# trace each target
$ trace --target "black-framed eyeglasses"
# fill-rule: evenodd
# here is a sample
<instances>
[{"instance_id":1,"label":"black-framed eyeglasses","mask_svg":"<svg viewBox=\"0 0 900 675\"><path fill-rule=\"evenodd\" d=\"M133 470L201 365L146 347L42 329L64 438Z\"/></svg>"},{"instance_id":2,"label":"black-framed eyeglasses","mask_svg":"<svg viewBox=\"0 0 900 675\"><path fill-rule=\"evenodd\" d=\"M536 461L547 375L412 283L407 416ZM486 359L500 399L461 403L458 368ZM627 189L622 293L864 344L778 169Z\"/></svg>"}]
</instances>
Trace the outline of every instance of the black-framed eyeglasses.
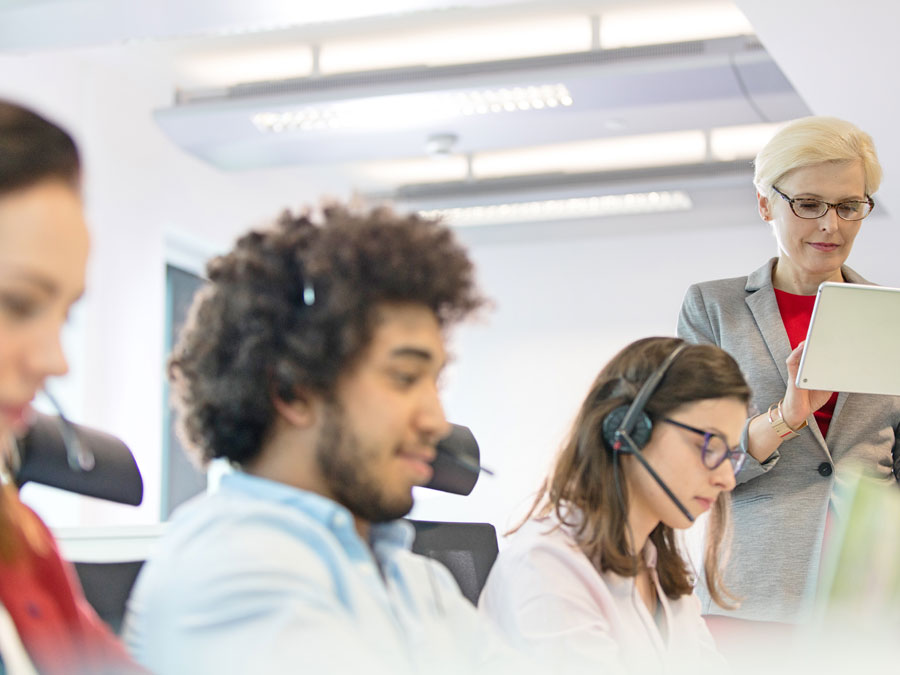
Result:
<instances>
[{"instance_id":1,"label":"black-framed eyeglasses","mask_svg":"<svg viewBox=\"0 0 900 675\"><path fill-rule=\"evenodd\" d=\"M739 448L730 448L724 437L720 434L696 428L668 418L662 418L664 422L689 431L703 437L703 444L701 450L701 455L704 465L711 470L718 468L726 459L730 460L734 473L738 473L743 465L747 455L745 451Z\"/></svg>"},{"instance_id":2,"label":"black-framed eyeglasses","mask_svg":"<svg viewBox=\"0 0 900 675\"><path fill-rule=\"evenodd\" d=\"M874 208L874 200L868 196L865 201L853 200L846 201L835 204L812 198L801 197L797 198L790 198L773 185L772 189L781 197L788 202L793 213L801 219L816 219L825 215L830 208L834 208L840 218L847 221L858 221L867 217Z\"/></svg>"}]
</instances>

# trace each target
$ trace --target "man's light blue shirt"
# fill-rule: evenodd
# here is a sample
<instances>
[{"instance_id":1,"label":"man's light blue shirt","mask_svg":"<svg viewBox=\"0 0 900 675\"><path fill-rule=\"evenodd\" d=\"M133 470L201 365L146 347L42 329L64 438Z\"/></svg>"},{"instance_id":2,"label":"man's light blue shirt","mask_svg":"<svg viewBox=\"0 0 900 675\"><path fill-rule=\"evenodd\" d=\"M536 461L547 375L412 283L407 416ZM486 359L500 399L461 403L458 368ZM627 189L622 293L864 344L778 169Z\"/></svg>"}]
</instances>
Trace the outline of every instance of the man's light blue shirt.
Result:
<instances>
[{"instance_id":1,"label":"man's light blue shirt","mask_svg":"<svg viewBox=\"0 0 900 675\"><path fill-rule=\"evenodd\" d=\"M359 537L350 511L332 500L279 483L238 472L224 476L218 492L197 498L177 511L153 558L144 566L131 598L124 634L136 659L158 675L189 673L438 673L503 672L519 659L461 594L451 574L439 563L409 552L414 528L402 520L372 526L370 546Z\"/></svg>"}]
</instances>

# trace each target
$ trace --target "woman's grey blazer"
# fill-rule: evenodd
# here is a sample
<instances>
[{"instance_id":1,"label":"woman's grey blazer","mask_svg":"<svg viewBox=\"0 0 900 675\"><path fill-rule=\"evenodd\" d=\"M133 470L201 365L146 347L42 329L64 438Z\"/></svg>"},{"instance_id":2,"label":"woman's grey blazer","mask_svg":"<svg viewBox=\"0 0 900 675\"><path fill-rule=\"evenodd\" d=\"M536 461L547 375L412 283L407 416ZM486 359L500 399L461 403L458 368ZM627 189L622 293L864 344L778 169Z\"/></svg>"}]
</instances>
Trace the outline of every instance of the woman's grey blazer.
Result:
<instances>
[{"instance_id":1,"label":"woman's grey blazer","mask_svg":"<svg viewBox=\"0 0 900 675\"><path fill-rule=\"evenodd\" d=\"M861 465L887 483L900 475L900 397L840 393L825 439L811 415L799 437L787 441L763 464L748 456L732 495L734 536L724 581L729 589L743 599L740 609L729 613L711 602L705 587L698 587L704 612L754 620L789 622L801 621L812 608L829 502L840 518L842 505L832 489L848 477L848 468ZM678 336L692 342L717 344L735 357L752 389L752 414L763 412L785 395L788 374L785 362L792 350L777 305L772 282L774 258L748 276L694 284L687 290L678 321ZM868 283L850 268L843 267L844 280L853 283ZM746 445L746 426L741 444Z\"/></svg>"}]
</instances>

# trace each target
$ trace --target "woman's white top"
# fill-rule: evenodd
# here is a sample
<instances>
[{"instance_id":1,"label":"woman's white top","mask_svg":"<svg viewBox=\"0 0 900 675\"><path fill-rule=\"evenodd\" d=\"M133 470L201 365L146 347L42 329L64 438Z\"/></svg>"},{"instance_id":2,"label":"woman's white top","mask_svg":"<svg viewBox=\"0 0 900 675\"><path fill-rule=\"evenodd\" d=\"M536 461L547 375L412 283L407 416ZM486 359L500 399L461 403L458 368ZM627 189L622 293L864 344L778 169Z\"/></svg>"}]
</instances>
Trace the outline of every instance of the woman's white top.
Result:
<instances>
[{"instance_id":1,"label":"woman's white top","mask_svg":"<svg viewBox=\"0 0 900 675\"><path fill-rule=\"evenodd\" d=\"M656 571L656 549L648 540L645 557L659 601L658 624L639 595L633 578L598 572L575 542L570 529L552 516L529 521L512 536L493 567L479 600L479 609L489 615L513 643L559 673L688 673L721 672L728 667L719 653L700 613L700 602L694 594L674 600L667 598L660 587Z\"/></svg>"},{"instance_id":2,"label":"woman's white top","mask_svg":"<svg viewBox=\"0 0 900 675\"><path fill-rule=\"evenodd\" d=\"M37 672L22 643L17 630L11 617L3 605L0 605L0 658L2 658L2 665L0 671L8 675L37 675Z\"/></svg>"}]
</instances>

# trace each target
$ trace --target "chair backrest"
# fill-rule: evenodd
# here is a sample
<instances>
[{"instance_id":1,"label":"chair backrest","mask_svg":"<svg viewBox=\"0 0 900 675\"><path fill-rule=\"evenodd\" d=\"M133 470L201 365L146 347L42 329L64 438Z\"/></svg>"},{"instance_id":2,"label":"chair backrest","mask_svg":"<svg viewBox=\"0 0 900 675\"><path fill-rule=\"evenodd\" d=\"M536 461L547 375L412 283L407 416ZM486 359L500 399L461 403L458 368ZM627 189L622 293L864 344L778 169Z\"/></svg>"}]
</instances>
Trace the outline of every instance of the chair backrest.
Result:
<instances>
[{"instance_id":1,"label":"chair backrest","mask_svg":"<svg viewBox=\"0 0 900 675\"><path fill-rule=\"evenodd\" d=\"M423 521L411 520L416 530L416 537L412 548L413 552L433 558L446 566L455 578L464 596L475 605L498 553L498 545L495 527L488 523L470 523Z\"/></svg>"},{"instance_id":2,"label":"chair backrest","mask_svg":"<svg viewBox=\"0 0 900 675\"><path fill-rule=\"evenodd\" d=\"M23 461L16 475L16 484L21 486L30 481L89 496L135 506L141 504L143 493L143 484L141 474L131 451L123 441L105 432L78 424L71 424L72 431L92 461L88 467L75 470L69 464L68 449L57 417L38 413L32 426L20 441L19 449Z\"/></svg>"},{"instance_id":3,"label":"chair backrest","mask_svg":"<svg viewBox=\"0 0 900 675\"><path fill-rule=\"evenodd\" d=\"M143 564L143 560L119 562L75 562L74 566L81 582L85 596L96 612L117 634L120 632L126 609L126 603L137 576Z\"/></svg>"}]
</instances>

